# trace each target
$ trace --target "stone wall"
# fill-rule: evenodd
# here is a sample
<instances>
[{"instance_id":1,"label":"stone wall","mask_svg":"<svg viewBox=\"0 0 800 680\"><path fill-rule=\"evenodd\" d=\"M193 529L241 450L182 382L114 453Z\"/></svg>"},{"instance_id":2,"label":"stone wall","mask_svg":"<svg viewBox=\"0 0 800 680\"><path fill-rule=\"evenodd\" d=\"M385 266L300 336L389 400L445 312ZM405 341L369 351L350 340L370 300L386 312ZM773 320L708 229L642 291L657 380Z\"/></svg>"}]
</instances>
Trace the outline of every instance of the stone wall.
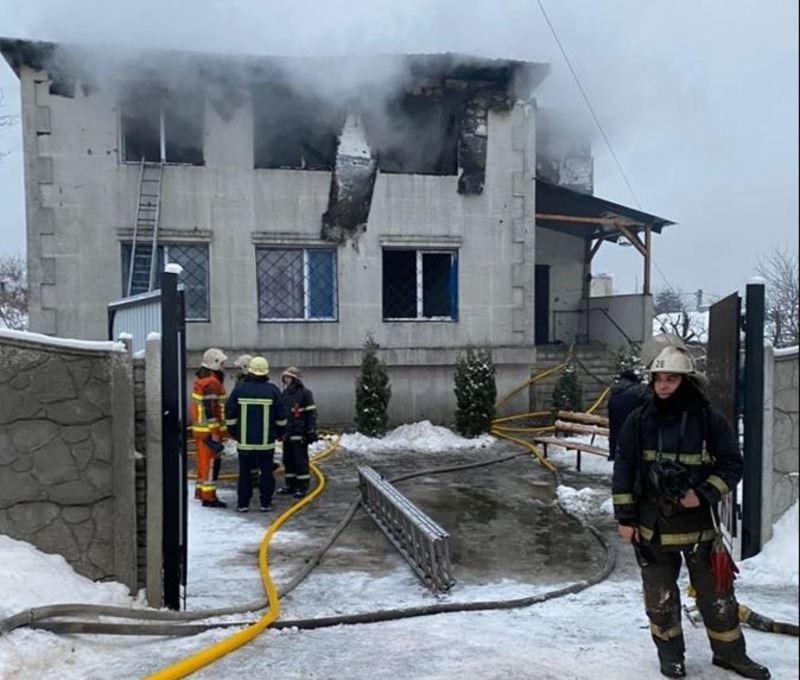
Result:
<instances>
[{"instance_id":1,"label":"stone wall","mask_svg":"<svg viewBox=\"0 0 800 680\"><path fill-rule=\"evenodd\" d=\"M133 430L133 393L131 360L123 344L66 340L33 334L0 330L0 533L28 542L44 552L61 554L77 572L93 580L114 580L136 589L136 538Z\"/></svg>"},{"instance_id":2,"label":"stone wall","mask_svg":"<svg viewBox=\"0 0 800 680\"><path fill-rule=\"evenodd\" d=\"M765 499L762 526L762 543L771 537L773 523L798 500L798 477L800 470L799 432L800 428L799 404L800 400L800 354L796 348L775 350L766 347L765 358L765 446Z\"/></svg>"}]
</instances>

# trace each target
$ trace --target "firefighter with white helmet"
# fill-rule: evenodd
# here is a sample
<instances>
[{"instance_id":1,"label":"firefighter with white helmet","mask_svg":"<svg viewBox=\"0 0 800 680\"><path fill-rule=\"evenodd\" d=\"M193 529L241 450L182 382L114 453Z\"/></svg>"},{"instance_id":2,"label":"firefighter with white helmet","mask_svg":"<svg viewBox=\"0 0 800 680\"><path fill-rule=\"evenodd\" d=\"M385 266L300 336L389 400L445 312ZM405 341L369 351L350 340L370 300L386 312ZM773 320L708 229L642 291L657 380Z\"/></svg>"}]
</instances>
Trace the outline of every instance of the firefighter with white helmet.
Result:
<instances>
[{"instance_id":1,"label":"firefighter with white helmet","mask_svg":"<svg viewBox=\"0 0 800 680\"><path fill-rule=\"evenodd\" d=\"M237 372L236 379L237 384L242 381L248 372L248 369L252 356L248 354L242 354L233 362Z\"/></svg>"},{"instance_id":2,"label":"firefighter with white helmet","mask_svg":"<svg viewBox=\"0 0 800 680\"><path fill-rule=\"evenodd\" d=\"M195 440L197 469L196 496L204 507L224 508L228 505L217 498L216 483L219 468L215 471L215 464L222 454L224 442L228 437L224 416L224 406L226 395L224 384L224 366L227 356L220 348L208 348L203 355L201 365L196 373L192 388L190 411L191 409L192 431Z\"/></svg>"},{"instance_id":3,"label":"firefighter with white helmet","mask_svg":"<svg viewBox=\"0 0 800 680\"><path fill-rule=\"evenodd\" d=\"M765 680L771 676L767 668L747 657L733 584L736 569L732 561L725 560L718 530L717 505L742 479L743 461L734 431L721 411L710 404L704 390L704 376L696 370L691 356L684 347L667 346L654 358L650 366L652 398L629 414L619 436L612 481L612 499L620 537L634 545L641 570L646 613L650 622L650 632L658 653L661 675L673 678L685 677L685 649L678 582L682 561L686 563L713 654L712 663L744 677Z\"/></svg>"}]
</instances>

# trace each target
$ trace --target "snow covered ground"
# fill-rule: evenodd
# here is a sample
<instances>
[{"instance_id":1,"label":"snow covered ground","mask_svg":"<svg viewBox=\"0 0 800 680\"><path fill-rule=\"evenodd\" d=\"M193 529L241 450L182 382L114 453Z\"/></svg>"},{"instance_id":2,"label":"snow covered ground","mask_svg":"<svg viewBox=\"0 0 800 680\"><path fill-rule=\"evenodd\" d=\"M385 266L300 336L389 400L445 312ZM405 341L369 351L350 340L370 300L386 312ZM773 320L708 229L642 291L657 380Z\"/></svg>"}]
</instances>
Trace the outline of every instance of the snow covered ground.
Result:
<instances>
[{"instance_id":1,"label":"snow covered ground","mask_svg":"<svg viewBox=\"0 0 800 680\"><path fill-rule=\"evenodd\" d=\"M660 677L643 609L638 571L628 548L609 536L618 549L617 566L608 579L577 593L521 609L452 613L364 625L342 625L314 630L267 630L241 649L198 671L194 677L353 680L383 679L446 680L470 676L486 680L547 679L637 680ZM24 628L0 637L0 677L4 680L89 680L142 678L234 634L231 629L215 629L192 637L164 638L56 634ZM199 531L202 509L190 503L189 610L244 604L263 597L255 557L265 529L229 511L202 514L204 532ZM143 606L118 583L94 583L74 573L62 557L43 554L28 544L0 535L0 619L34 606L58 603L86 603ZM399 569L380 579L353 572L318 577L313 573L286 599L285 617L330 615L346 611L369 611L376 608L431 604L431 597L408 569ZM759 555L741 563L737 591L741 603L774 620L798 622L798 507L796 503L774 526L774 536ZM439 450L492 445L492 439L466 440L426 422L399 428L380 441L346 434L341 441L342 448L379 457L396 448L416 452L429 463ZM744 628L750 656L769 667L777 680L798 679L798 639ZM610 498L595 488L562 486L557 490L559 501L573 513L609 524ZM710 665L710 653L704 630L685 620L688 677L711 680L737 677ZM520 597L522 585L503 582L486 584L470 592L455 593L464 600ZM584 456L583 474L609 479L612 466L598 457ZM273 542L288 546L304 538L289 527L276 533ZM572 466L575 454L553 452L549 459L561 467ZM272 574L277 584L291 575ZM253 621L255 614L235 619Z\"/></svg>"}]
</instances>

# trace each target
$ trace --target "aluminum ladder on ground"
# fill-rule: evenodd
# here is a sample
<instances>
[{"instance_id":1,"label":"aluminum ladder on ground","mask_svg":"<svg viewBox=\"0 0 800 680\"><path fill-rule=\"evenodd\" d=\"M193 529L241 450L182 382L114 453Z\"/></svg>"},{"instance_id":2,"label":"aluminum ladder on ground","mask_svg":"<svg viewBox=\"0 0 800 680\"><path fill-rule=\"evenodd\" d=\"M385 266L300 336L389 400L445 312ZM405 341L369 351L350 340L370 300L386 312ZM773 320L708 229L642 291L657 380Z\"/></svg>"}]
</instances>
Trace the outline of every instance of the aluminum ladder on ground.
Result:
<instances>
[{"instance_id":1,"label":"aluminum ladder on ground","mask_svg":"<svg viewBox=\"0 0 800 680\"><path fill-rule=\"evenodd\" d=\"M449 552L449 533L401 494L395 487L369 466L358 466L358 473L362 505L388 539L400 552L423 582L434 591L447 592L455 582L452 573Z\"/></svg>"},{"instance_id":2,"label":"aluminum ladder on ground","mask_svg":"<svg viewBox=\"0 0 800 680\"><path fill-rule=\"evenodd\" d=\"M137 209L132 241L126 295L129 296L151 291L155 288L156 278L159 216L163 163L151 163L142 159L137 204Z\"/></svg>"}]
</instances>

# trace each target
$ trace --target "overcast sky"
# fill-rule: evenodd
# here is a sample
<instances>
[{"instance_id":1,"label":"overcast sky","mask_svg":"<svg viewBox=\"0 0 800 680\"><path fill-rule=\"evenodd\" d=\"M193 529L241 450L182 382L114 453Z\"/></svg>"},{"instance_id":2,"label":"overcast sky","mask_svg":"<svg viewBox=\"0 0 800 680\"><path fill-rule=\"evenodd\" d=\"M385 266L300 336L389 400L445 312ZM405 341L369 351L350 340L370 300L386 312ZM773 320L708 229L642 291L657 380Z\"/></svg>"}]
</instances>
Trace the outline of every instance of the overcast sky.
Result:
<instances>
[{"instance_id":1,"label":"overcast sky","mask_svg":"<svg viewBox=\"0 0 800 680\"><path fill-rule=\"evenodd\" d=\"M654 238L653 288L671 287L689 293L702 288L707 295L722 296L743 287L761 261L776 251L798 253L798 0L683 0L659 4L634 0L540 0L631 186L633 195L595 126L595 194L678 222ZM489 57L504 57L552 63L552 73L537 95L541 105L558 106L589 126L595 125L536 0L475 1L449 0L297 1L242 0L193 2L191 14L179 0L115 1L113 13L102 0L0 0L0 36L72 42L119 43L172 48L266 54L321 54L455 51ZM12 151L0 164L0 254L24 252L24 212L20 126L0 129L0 150ZM634 249L605 244L594 259L594 273L612 273L616 292L632 292L642 284L642 259ZM0 115L19 110L18 80L3 61L0 65L0 88L5 96Z\"/></svg>"}]
</instances>

